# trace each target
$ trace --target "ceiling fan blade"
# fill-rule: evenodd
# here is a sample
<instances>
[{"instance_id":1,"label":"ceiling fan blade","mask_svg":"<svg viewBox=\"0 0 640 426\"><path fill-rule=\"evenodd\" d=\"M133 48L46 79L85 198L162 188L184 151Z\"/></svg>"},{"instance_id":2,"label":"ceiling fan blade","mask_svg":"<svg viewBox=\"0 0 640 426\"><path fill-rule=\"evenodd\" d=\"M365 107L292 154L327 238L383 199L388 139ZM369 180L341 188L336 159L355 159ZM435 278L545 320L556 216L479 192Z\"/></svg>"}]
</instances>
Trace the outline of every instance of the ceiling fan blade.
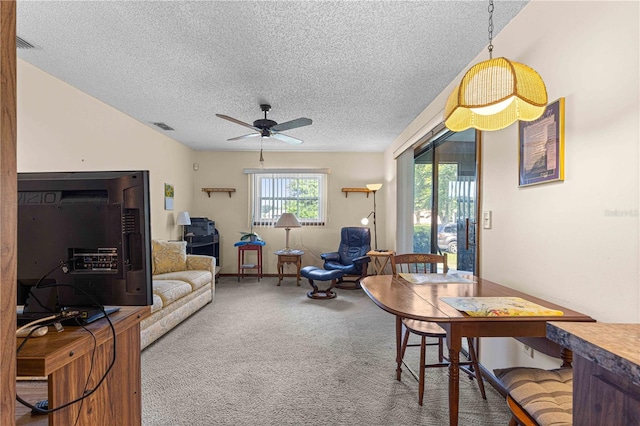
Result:
<instances>
[{"instance_id":1,"label":"ceiling fan blade","mask_svg":"<svg viewBox=\"0 0 640 426\"><path fill-rule=\"evenodd\" d=\"M271 126L271 130L277 132L291 129L306 126L312 124L312 120L308 118L302 117L300 118L281 123L280 123L272 127Z\"/></svg>"},{"instance_id":2,"label":"ceiling fan blade","mask_svg":"<svg viewBox=\"0 0 640 426\"><path fill-rule=\"evenodd\" d=\"M280 133L272 132L270 137L289 143L289 144L298 145L303 143L303 141L299 139L291 137L287 135Z\"/></svg>"},{"instance_id":3,"label":"ceiling fan blade","mask_svg":"<svg viewBox=\"0 0 640 426\"><path fill-rule=\"evenodd\" d=\"M255 137L260 136L262 135L259 133L250 133L252 134L248 134L241 136L228 139L226 140L231 141L238 140Z\"/></svg>"},{"instance_id":4,"label":"ceiling fan blade","mask_svg":"<svg viewBox=\"0 0 640 426\"><path fill-rule=\"evenodd\" d=\"M241 121L223 114L216 114L217 117L224 119L243 126L259 131L261 130L257 128L250 124Z\"/></svg>"}]
</instances>

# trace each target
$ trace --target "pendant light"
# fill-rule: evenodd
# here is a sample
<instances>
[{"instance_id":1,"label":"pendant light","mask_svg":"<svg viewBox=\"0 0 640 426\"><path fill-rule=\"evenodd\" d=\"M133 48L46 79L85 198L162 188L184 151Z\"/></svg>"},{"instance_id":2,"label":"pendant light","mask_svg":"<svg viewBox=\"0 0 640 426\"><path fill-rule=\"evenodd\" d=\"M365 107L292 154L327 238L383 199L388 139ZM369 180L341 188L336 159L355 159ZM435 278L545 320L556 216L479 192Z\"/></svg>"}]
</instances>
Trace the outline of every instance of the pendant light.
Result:
<instances>
[{"instance_id":1,"label":"pendant light","mask_svg":"<svg viewBox=\"0 0 640 426\"><path fill-rule=\"evenodd\" d=\"M539 74L527 65L511 61L503 57L492 59L493 8L493 0L489 0L489 43L488 48L490 59L477 64L467 71L460 83L449 96L445 108L445 126L451 130L458 132L471 128L488 131L503 129L518 120L525 121L532 121L540 117L546 108L548 100L545 84Z\"/></svg>"}]
</instances>

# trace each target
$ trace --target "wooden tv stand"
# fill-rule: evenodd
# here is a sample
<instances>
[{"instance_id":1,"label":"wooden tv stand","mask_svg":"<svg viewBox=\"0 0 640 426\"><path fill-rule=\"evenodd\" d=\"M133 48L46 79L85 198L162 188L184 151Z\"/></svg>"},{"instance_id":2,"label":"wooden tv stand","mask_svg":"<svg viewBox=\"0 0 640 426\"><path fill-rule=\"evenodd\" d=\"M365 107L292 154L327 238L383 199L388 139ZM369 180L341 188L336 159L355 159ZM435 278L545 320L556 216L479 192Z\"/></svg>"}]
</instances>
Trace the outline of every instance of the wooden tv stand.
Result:
<instances>
[{"instance_id":1,"label":"wooden tv stand","mask_svg":"<svg viewBox=\"0 0 640 426\"><path fill-rule=\"evenodd\" d=\"M104 374L111 362L113 354L113 342L112 331L106 319L102 318L86 326L95 334L97 342L94 355L94 340L90 334L81 327L66 325L64 331L58 333L51 327L45 336L30 339L20 351L17 358L17 376L47 376L49 408L55 408L81 396L85 388L93 389ZM150 313L150 307L125 307L110 316L116 332L116 362L106 378L93 394L84 399L83 403L77 403L48 415L48 425L74 425L80 409L78 425L141 425L141 379L140 356L140 321ZM25 339L17 338L17 347ZM90 370L93 355L93 370Z\"/></svg>"}]
</instances>

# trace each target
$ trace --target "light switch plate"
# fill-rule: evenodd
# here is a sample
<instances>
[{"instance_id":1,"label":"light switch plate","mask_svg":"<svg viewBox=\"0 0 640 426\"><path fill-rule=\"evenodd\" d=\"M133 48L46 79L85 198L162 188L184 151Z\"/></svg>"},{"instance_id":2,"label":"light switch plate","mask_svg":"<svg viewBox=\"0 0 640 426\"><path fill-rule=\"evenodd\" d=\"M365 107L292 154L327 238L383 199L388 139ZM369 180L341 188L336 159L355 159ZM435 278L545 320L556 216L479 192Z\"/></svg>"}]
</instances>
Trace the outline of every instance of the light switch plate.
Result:
<instances>
[{"instance_id":1,"label":"light switch plate","mask_svg":"<svg viewBox=\"0 0 640 426\"><path fill-rule=\"evenodd\" d=\"M483 225L483 229L491 229L492 225L492 212L490 211L484 211L483 214L483 219L482 223Z\"/></svg>"}]
</instances>

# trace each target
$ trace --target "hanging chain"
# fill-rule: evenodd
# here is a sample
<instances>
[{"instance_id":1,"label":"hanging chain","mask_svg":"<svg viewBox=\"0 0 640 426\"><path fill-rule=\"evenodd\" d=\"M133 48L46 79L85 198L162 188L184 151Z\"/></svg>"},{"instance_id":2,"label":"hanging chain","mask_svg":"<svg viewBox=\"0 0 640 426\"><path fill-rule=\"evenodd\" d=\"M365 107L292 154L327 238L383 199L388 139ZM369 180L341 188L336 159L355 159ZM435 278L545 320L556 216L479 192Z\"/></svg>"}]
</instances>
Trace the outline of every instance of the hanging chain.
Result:
<instances>
[{"instance_id":1,"label":"hanging chain","mask_svg":"<svg viewBox=\"0 0 640 426\"><path fill-rule=\"evenodd\" d=\"M489 41L488 50L490 55L490 59L492 59L492 54L493 46L492 42L493 34L493 15L494 7L493 0L489 0L488 13L489 11L489 27L488 25Z\"/></svg>"}]
</instances>

